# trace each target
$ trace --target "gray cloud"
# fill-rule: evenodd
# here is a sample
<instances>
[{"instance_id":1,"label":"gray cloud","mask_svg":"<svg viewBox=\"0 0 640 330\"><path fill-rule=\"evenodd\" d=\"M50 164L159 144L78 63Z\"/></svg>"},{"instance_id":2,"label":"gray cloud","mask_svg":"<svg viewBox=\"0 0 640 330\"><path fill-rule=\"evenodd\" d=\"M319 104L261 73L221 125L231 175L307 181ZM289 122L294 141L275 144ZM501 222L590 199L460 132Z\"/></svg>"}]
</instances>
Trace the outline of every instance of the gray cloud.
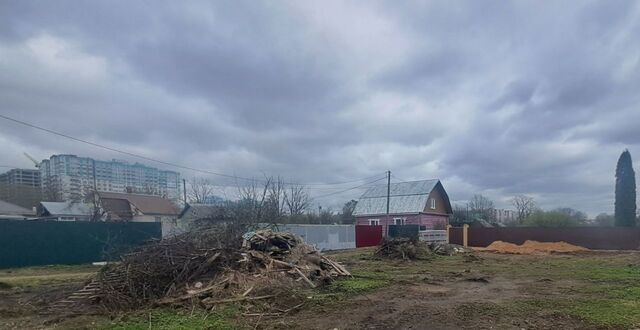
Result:
<instances>
[{"instance_id":1,"label":"gray cloud","mask_svg":"<svg viewBox=\"0 0 640 330\"><path fill-rule=\"evenodd\" d=\"M201 168L246 176L277 174L304 182L332 182L370 176L390 169L405 179L440 177L454 200L463 200L475 193L486 193L505 207L509 197L520 192L535 195L544 207L571 206L593 213L612 211L613 171L618 154L625 148L640 151L640 136L637 132L640 77L640 6L634 1L558 3L484 1L408 3L296 2L165 2L97 1L89 3L70 2L5 1L0 4L0 106L2 113L83 138L150 156ZM51 153L77 153L106 159L120 156L0 121L0 140L8 148L0 157L0 163L27 166L22 150L45 158ZM358 190L317 201L337 207L343 199L357 197ZM317 195L340 189L316 190ZM229 180L218 179L219 184L230 184Z\"/></svg>"}]
</instances>

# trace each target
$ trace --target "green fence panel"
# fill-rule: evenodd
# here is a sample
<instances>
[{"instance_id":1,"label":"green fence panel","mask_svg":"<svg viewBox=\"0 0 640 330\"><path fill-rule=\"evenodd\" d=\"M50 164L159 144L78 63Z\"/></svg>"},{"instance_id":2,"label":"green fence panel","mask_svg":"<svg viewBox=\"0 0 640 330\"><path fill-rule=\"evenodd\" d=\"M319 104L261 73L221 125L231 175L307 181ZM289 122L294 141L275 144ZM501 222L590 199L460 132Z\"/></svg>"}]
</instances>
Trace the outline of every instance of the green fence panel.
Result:
<instances>
[{"instance_id":1,"label":"green fence panel","mask_svg":"<svg viewBox=\"0 0 640 330\"><path fill-rule=\"evenodd\" d=\"M403 237L413 239L418 239L419 229L420 225L388 225L388 237Z\"/></svg>"},{"instance_id":2,"label":"green fence panel","mask_svg":"<svg viewBox=\"0 0 640 330\"><path fill-rule=\"evenodd\" d=\"M152 239L161 239L161 223L140 223L76 222L42 221L0 221L0 268L19 267L39 265L64 264L78 264L117 259L123 253Z\"/></svg>"}]
</instances>

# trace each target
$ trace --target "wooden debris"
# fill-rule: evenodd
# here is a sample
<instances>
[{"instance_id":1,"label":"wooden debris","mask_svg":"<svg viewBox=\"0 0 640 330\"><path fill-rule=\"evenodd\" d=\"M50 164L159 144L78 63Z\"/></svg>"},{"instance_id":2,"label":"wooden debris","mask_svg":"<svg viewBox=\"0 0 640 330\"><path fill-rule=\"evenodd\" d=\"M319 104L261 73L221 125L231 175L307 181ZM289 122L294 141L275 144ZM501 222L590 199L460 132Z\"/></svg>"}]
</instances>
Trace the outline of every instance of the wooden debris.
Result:
<instances>
[{"instance_id":1,"label":"wooden debris","mask_svg":"<svg viewBox=\"0 0 640 330\"><path fill-rule=\"evenodd\" d=\"M291 290L308 287L313 288L334 278L351 275L343 266L323 255L313 247L304 243L301 238L291 233L263 230L237 235L228 233L219 228L189 233L165 240L153 242L123 257L120 263L107 266L97 280L101 285L91 291L92 297L97 295L99 303L107 310L133 309L151 305L178 305L210 307L219 304L235 302L251 305L253 301L261 301L260 313L252 314L266 316L285 313L302 306L299 299L294 307L282 310L282 304L291 305ZM273 306L274 313L264 309L265 304Z\"/></svg>"}]
</instances>

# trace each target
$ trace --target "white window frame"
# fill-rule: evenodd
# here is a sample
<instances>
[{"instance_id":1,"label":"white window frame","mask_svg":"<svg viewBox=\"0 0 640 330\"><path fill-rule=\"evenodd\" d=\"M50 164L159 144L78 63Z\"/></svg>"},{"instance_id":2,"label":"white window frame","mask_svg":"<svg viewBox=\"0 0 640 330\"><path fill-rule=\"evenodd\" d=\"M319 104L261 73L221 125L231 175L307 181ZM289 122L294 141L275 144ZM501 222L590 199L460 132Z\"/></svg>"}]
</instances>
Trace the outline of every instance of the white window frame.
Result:
<instances>
[{"instance_id":1,"label":"white window frame","mask_svg":"<svg viewBox=\"0 0 640 330\"><path fill-rule=\"evenodd\" d=\"M372 226L377 225L375 226L380 225L380 219L368 219L369 225Z\"/></svg>"},{"instance_id":2,"label":"white window frame","mask_svg":"<svg viewBox=\"0 0 640 330\"><path fill-rule=\"evenodd\" d=\"M405 225L406 221L406 218L402 217L397 217L393 218L394 221L394 225Z\"/></svg>"},{"instance_id":3,"label":"white window frame","mask_svg":"<svg viewBox=\"0 0 640 330\"><path fill-rule=\"evenodd\" d=\"M430 198L430 208L432 209L436 209L436 202L435 198Z\"/></svg>"}]
</instances>

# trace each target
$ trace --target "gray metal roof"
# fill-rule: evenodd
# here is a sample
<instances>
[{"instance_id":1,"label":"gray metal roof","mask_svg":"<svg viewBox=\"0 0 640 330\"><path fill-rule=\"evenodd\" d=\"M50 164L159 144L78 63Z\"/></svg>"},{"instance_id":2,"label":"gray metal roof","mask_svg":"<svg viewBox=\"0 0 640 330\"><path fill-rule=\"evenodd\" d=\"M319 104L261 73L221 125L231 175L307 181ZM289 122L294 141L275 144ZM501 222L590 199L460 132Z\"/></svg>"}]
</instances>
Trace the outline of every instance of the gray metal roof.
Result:
<instances>
[{"instance_id":1,"label":"gray metal roof","mask_svg":"<svg viewBox=\"0 0 640 330\"><path fill-rule=\"evenodd\" d=\"M0 200L0 215L18 215L22 216L27 215L36 215L34 214L36 213L31 210L22 207L2 200Z\"/></svg>"},{"instance_id":2,"label":"gray metal roof","mask_svg":"<svg viewBox=\"0 0 640 330\"><path fill-rule=\"evenodd\" d=\"M425 209L429 195L439 182L436 178L431 180L426 180L396 183L390 185L389 214L412 213L416 213L421 212ZM373 215L386 214L387 196L387 184L372 186L360 197L353 214L356 215Z\"/></svg>"},{"instance_id":3,"label":"gray metal roof","mask_svg":"<svg viewBox=\"0 0 640 330\"><path fill-rule=\"evenodd\" d=\"M63 202L41 202L40 204L53 216L87 216L92 214L90 206L86 204L81 203Z\"/></svg>"}]
</instances>

